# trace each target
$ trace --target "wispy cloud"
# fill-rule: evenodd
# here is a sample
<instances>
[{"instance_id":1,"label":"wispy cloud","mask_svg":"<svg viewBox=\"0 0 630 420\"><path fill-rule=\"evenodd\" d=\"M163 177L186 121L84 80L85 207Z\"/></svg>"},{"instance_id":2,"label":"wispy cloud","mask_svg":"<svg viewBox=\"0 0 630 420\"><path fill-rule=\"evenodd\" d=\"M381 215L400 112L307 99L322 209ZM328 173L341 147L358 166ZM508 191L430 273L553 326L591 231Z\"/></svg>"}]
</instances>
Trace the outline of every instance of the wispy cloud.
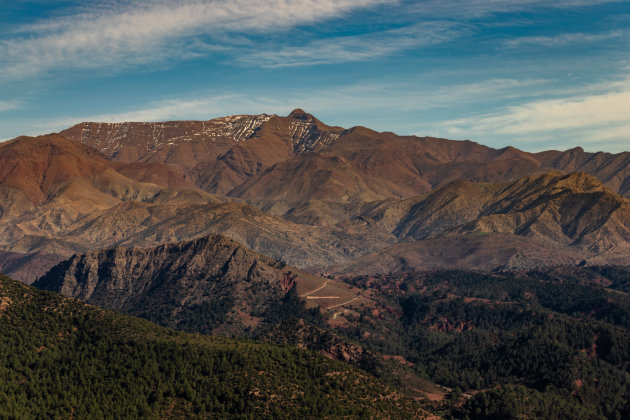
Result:
<instances>
[{"instance_id":1,"label":"wispy cloud","mask_svg":"<svg viewBox=\"0 0 630 420\"><path fill-rule=\"evenodd\" d=\"M4 33L5 38L0 40L0 78L7 80L23 79L56 69L75 69L106 68L120 71L127 67L206 55L210 52L230 50L244 35L265 32L276 32L297 26L343 16L353 11L383 5L397 6L387 12L397 16L438 18L443 17L452 21L412 25L405 28L355 37L338 38L326 41L312 41L304 47L287 46L278 50L276 46L239 58L241 62L254 63L260 59L265 66L272 67L364 60L419 46L439 43L461 36L466 29L454 24L490 14L537 8L553 8L586 6L610 2L614 0L559 0L552 2L536 0L427 0L409 3L401 0L202 0L111 0L100 2L90 2L63 15L16 28ZM554 42L552 38L533 38L522 42ZM567 39L557 38L556 42L571 42Z\"/></svg>"},{"instance_id":2,"label":"wispy cloud","mask_svg":"<svg viewBox=\"0 0 630 420\"><path fill-rule=\"evenodd\" d=\"M455 0L427 0L414 3L414 7L409 11L425 16L445 18L453 18L466 20L479 18L494 14L503 13L509 13L535 9L558 9L591 6L595 6L601 4L617 2L619 0L557 0L553 1L543 0L469 0L465 1Z\"/></svg>"},{"instance_id":3,"label":"wispy cloud","mask_svg":"<svg viewBox=\"0 0 630 420\"><path fill-rule=\"evenodd\" d=\"M628 120L630 113L630 79L610 83L605 91L562 98L533 101L516 106L508 107L492 114L479 115L444 122L439 125L452 135L482 138L486 137L507 136L521 140L538 141L542 138L555 138L557 143L562 139L572 138L572 144L582 144L605 140L612 140L630 142L630 126Z\"/></svg>"},{"instance_id":4,"label":"wispy cloud","mask_svg":"<svg viewBox=\"0 0 630 420\"><path fill-rule=\"evenodd\" d=\"M516 96L523 90L544 84L545 80L490 79L481 82L455 85L445 88L418 87L416 79L398 83L381 83L366 81L352 85L331 87L327 89L278 90L276 96L256 95L249 92L226 93L216 92L169 98L152 102L116 113L87 114L78 113L73 116L24 122L19 123L21 134L35 135L64 129L83 121L117 122L136 121L160 121L190 119L205 120L225 115L248 113L254 114L265 113L287 114L294 108L299 107L320 116L338 115L349 109L355 109L359 115L368 116L375 113L382 114L382 110L387 109L389 113L396 115L400 112L419 111L451 106L455 104L478 103L480 97L490 100L494 97L502 98ZM405 127L385 127L403 134L407 134ZM359 124L370 124L363 118L355 122ZM351 124L351 121L339 120L334 123ZM0 133L0 137L10 138L6 133Z\"/></svg>"},{"instance_id":5,"label":"wispy cloud","mask_svg":"<svg viewBox=\"0 0 630 420\"><path fill-rule=\"evenodd\" d=\"M472 103L481 103L489 101L503 100L516 97L520 98L540 95L545 89L540 87L549 83L549 80L541 79L526 79L522 80L503 78L494 78L477 82L449 86L440 88L423 97L431 100L431 106L452 106L453 104Z\"/></svg>"},{"instance_id":6,"label":"wispy cloud","mask_svg":"<svg viewBox=\"0 0 630 420\"><path fill-rule=\"evenodd\" d=\"M599 34L574 33L566 34L562 34L554 36L527 36L508 40L504 42L505 47L516 48L525 45L531 45L549 47L561 47L573 44L578 44L605 41L611 39L623 37L623 31L613 31L610 32Z\"/></svg>"},{"instance_id":7,"label":"wispy cloud","mask_svg":"<svg viewBox=\"0 0 630 420\"><path fill-rule=\"evenodd\" d=\"M400 51L439 44L455 39L471 31L463 25L445 21L435 21L411 25L406 27L360 35L332 38L310 42L305 45L284 47L280 49L267 49L242 56L241 61L270 68L288 67L309 65L368 60L392 54Z\"/></svg>"},{"instance_id":8,"label":"wispy cloud","mask_svg":"<svg viewBox=\"0 0 630 420\"><path fill-rule=\"evenodd\" d=\"M548 90L550 81L542 79L521 80L509 79L491 79L472 83L461 84L433 89L419 86L415 80L397 83L374 83L364 82L349 86L325 89L289 90L278 91L276 96L254 95L248 92L236 93L207 93L200 95L167 99L117 113L87 114L52 120L29 121L26 125L32 134L61 130L82 121L122 122L127 121L157 121L187 119L205 120L224 115L248 113L274 113L286 116L293 107L301 107L330 123L344 125L361 124L377 129L386 129L402 134L435 135L450 138L469 138L498 147L516 144L527 150L570 147L581 145L590 150L604 148L611 152L625 150L630 139L630 79L592 85L585 88L585 93L554 99L533 99L539 96L563 92ZM428 111L481 103L499 98L523 99L523 92L527 92L530 101L522 105L503 108L496 112L452 120L414 121L400 124L399 113L415 113L421 115ZM341 119L335 118L350 109L355 112Z\"/></svg>"},{"instance_id":9,"label":"wispy cloud","mask_svg":"<svg viewBox=\"0 0 630 420\"><path fill-rule=\"evenodd\" d=\"M291 108L283 101L267 97L242 94L209 94L196 96L166 99L148 103L143 106L117 113L87 114L78 114L74 116L30 122L28 126L30 130L24 134L33 135L62 130L78 123L86 121L101 122L147 122L177 120L207 120L220 116L247 113L255 114L275 112L282 113L288 113Z\"/></svg>"},{"instance_id":10,"label":"wispy cloud","mask_svg":"<svg viewBox=\"0 0 630 420\"><path fill-rule=\"evenodd\" d=\"M83 121L123 122L130 121L159 121L185 119L196 119L203 120L225 115L245 113L276 113L280 115L286 114L296 107L305 108L316 115L336 113L352 108L369 115L374 111L387 109L394 113L405 111L419 111L465 103L478 103L480 98L504 97L518 96L518 92L547 82L544 80L491 79L475 83L454 85L447 88L430 89L416 86L415 80L402 83L374 83L366 82L323 90L319 89L283 90L275 97L245 93L209 93L201 95L173 98L152 102L138 108L117 113L76 115L75 117L45 121L36 125L41 132L62 129Z\"/></svg>"},{"instance_id":11,"label":"wispy cloud","mask_svg":"<svg viewBox=\"0 0 630 420\"><path fill-rule=\"evenodd\" d=\"M18 101L0 101L0 112L2 112L16 109L20 107L20 102Z\"/></svg>"},{"instance_id":12,"label":"wispy cloud","mask_svg":"<svg viewBox=\"0 0 630 420\"><path fill-rule=\"evenodd\" d=\"M186 118L204 120L223 115L237 114L246 111L252 113L262 113L278 107L279 103L275 100L263 97L257 97L240 94L224 94L220 95L211 95L193 98L176 98L151 103L141 108L125 112L113 114L101 114L81 117L81 121L99 121L116 122L139 121L161 121ZM74 123L78 122L75 118Z\"/></svg>"},{"instance_id":13,"label":"wispy cloud","mask_svg":"<svg viewBox=\"0 0 630 420\"><path fill-rule=\"evenodd\" d=\"M67 68L123 67L127 65L151 63L169 57L179 58L200 53L198 49L219 48L223 46L199 41L198 37L235 31L242 33L261 31L275 31L342 15L353 10L391 2L395 0L273 0L261 2L254 0L180 0L162 1L108 2L106 6L52 19L18 29L14 37L0 41L0 74L10 78L20 78L39 74L50 69Z\"/></svg>"}]
</instances>

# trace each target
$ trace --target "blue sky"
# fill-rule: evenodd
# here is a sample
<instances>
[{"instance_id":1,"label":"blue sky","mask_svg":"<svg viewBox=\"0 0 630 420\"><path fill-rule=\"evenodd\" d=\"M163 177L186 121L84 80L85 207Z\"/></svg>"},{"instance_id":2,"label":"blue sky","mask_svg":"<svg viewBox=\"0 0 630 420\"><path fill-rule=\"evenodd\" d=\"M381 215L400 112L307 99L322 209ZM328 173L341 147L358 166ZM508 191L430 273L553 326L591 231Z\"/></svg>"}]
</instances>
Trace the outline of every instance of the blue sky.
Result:
<instances>
[{"instance_id":1,"label":"blue sky","mask_svg":"<svg viewBox=\"0 0 630 420\"><path fill-rule=\"evenodd\" d=\"M148 121L213 118L225 115L266 113L284 115L299 106L329 124L345 126L362 125L381 131L472 140L495 147L513 146L531 151L582 146L587 150L616 152L630 149L630 1L582 0L539 1L535 0L268 0L159 1L129 0L81 1L69 0L0 0L0 139L57 131L82 121Z\"/></svg>"}]
</instances>

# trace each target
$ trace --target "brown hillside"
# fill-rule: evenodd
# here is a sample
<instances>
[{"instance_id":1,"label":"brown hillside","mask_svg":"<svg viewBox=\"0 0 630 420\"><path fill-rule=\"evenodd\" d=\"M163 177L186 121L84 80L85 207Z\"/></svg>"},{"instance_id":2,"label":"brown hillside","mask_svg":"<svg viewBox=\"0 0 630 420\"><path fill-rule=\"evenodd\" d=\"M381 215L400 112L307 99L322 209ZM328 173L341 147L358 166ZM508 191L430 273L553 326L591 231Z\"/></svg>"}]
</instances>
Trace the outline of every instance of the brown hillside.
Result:
<instances>
[{"instance_id":1,"label":"brown hillside","mask_svg":"<svg viewBox=\"0 0 630 420\"><path fill-rule=\"evenodd\" d=\"M438 238L400 243L374 254L370 254L344 265L329 268L330 272L337 274L366 275L412 270L456 269L490 271L500 269L521 270L560 265L574 265L582 262L585 256L583 252L564 247L550 248L546 243L530 238L504 233L482 233L469 235L450 235Z\"/></svg>"},{"instance_id":2,"label":"brown hillside","mask_svg":"<svg viewBox=\"0 0 630 420\"><path fill-rule=\"evenodd\" d=\"M37 138L23 138L4 144L0 149L3 173L0 196L3 216L0 220L0 249L7 257L0 260L0 269L24 281L32 281L61 259L82 252L125 244L129 246L155 246L167 242L186 240L213 233L225 234L261 252L303 267L322 266L332 262L343 262L392 243L393 235L372 227L357 229L334 227L325 230L293 223L274 217L248 205L229 202L196 189L186 189L186 184L161 164L136 162L127 164L109 162L94 150L56 135ZM179 189L138 181L125 176L121 172L129 173L139 180L150 180L184 188Z\"/></svg>"},{"instance_id":3,"label":"brown hillside","mask_svg":"<svg viewBox=\"0 0 630 420\"><path fill-rule=\"evenodd\" d=\"M610 191L595 177L582 173L563 174L558 172L546 172L541 174L520 178L512 182L500 184L486 184L457 181L426 195L405 201L407 206L399 208L403 211L408 208L401 216L393 232L398 236L419 239L434 237L450 231L463 233L480 232L504 232L545 240L555 244L583 246L594 251L601 251L623 245L630 240L630 205L626 199ZM369 215L375 219L383 218L390 211L387 207ZM603 238L600 229L605 229L608 246L596 245Z\"/></svg>"},{"instance_id":4,"label":"brown hillside","mask_svg":"<svg viewBox=\"0 0 630 420\"><path fill-rule=\"evenodd\" d=\"M583 149L578 147L564 152L553 151L543 152L533 155L540 161L542 166L549 168L559 169L567 172L579 171L594 175L604 183L611 190L629 198L630 196L630 152L626 152L615 154L601 152L593 153L586 153Z\"/></svg>"},{"instance_id":5,"label":"brown hillside","mask_svg":"<svg viewBox=\"0 0 630 420\"><path fill-rule=\"evenodd\" d=\"M196 185L208 192L260 198L261 189L248 190L270 176L265 170L280 162L298 160L282 167L286 177L311 177L316 174L306 172L298 161L313 159L302 155L308 151L342 159L361 177L367 178L362 183L369 186L373 177L392 188L386 196L399 195L410 197L445 185L457 179L493 183L507 181L546 169L557 169L566 172L582 171L598 177L614 192L630 195L630 154L587 153L578 148L564 152L552 151L532 154L510 147L494 149L469 141L456 141L427 137L401 136L387 132L381 133L361 127L347 129L328 126L299 108L286 117L263 115L238 115L206 121L182 121L151 123L83 123L62 132L64 136L95 148L114 160L124 162L140 161L164 163ZM297 202L302 190L292 191L285 186L282 196ZM331 182L345 183L344 173L331 174ZM294 174L288 171L289 166L297 170Z\"/></svg>"},{"instance_id":6,"label":"brown hillside","mask_svg":"<svg viewBox=\"0 0 630 420\"><path fill-rule=\"evenodd\" d=\"M400 269L469 268L485 270L500 268L529 268L561 264L575 264L583 260L594 263L613 262L623 264L629 263L630 235L630 204L628 200L610 191L598 179L583 173L564 174L557 172L546 172L501 184L488 184L456 181L431 193L402 201L381 203L365 212L363 218L392 231L401 240L415 239L416 241L398 244L372 255L367 255L336 270L358 273Z\"/></svg>"},{"instance_id":7,"label":"brown hillside","mask_svg":"<svg viewBox=\"0 0 630 420\"><path fill-rule=\"evenodd\" d=\"M223 234L263 254L309 269L339 265L405 241L437 239L450 235L498 233L528 238L559 249L562 261L565 250L584 252L584 258L623 258L630 242L628 204L617 192L628 193L628 154L589 154L580 149L562 152L527 153L514 148L494 149L469 141L459 141L381 133L362 127L347 129L328 126L300 109L286 117L263 115L222 117L214 120L155 123L82 123L63 132L72 142L59 135L15 139L0 146L0 250L7 257L0 260L0 269L10 269L14 275L29 276L74 253L117 246L157 246L166 242L188 240L210 234ZM589 174L565 174L576 169L601 177L603 184ZM206 191L222 193L221 198Z\"/></svg>"},{"instance_id":8,"label":"brown hillside","mask_svg":"<svg viewBox=\"0 0 630 420\"><path fill-rule=\"evenodd\" d=\"M210 192L224 194L261 170L299 153L320 149L334 140L342 129L327 126L312 116L300 110L296 110L287 117L270 116L265 114L230 116L208 121L182 121L155 123L82 123L61 132L63 136L95 148L115 161L128 162L139 161L164 163L199 186Z\"/></svg>"},{"instance_id":9,"label":"brown hillside","mask_svg":"<svg viewBox=\"0 0 630 420\"><path fill-rule=\"evenodd\" d=\"M348 222L361 215L366 208L392 198L409 198L432 191L457 180L491 183L500 183L554 168L565 172L582 171L598 177L610 189L623 195L630 195L630 154L585 153L581 148L563 152L552 151L533 154L510 147L494 149L469 141L457 141L427 137L401 136L388 132L381 133L362 127L347 129L329 126L299 108L286 117L266 115L240 115L205 121L182 121L155 123L83 123L62 132L68 138L93 146L115 161L126 162L138 161L163 163L198 187L208 192L242 198L262 209L297 223L325 226Z\"/></svg>"},{"instance_id":10,"label":"brown hillside","mask_svg":"<svg viewBox=\"0 0 630 420\"><path fill-rule=\"evenodd\" d=\"M10 262L3 263L0 268L22 279L25 273L36 273L61 257L70 255L74 252L89 249L92 244L71 234L78 226L90 224L94 219L124 203L135 202L158 203L168 201L174 205L186 202L198 203L219 202L216 198L187 183L163 165L138 163L121 165L110 162L93 149L55 134L37 137L21 137L0 145L0 251L7 253L19 253L20 257L13 255ZM111 235L125 235L113 226L104 228ZM14 262L31 260L34 267L20 267Z\"/></svg>"}]
</instances>

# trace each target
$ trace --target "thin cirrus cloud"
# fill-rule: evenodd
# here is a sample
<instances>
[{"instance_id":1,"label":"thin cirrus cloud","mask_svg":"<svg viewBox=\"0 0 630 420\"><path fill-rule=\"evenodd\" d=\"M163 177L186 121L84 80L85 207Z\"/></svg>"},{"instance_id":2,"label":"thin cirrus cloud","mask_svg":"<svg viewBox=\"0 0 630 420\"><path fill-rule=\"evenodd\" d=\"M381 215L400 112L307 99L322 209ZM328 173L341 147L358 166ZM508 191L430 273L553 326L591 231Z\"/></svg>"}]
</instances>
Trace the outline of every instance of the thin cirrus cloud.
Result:
<instances>
[{"instance_id":1,"label":"thin cirrus cloud","mask_svg":"<svg viewBox=\"0 0 630 420\"><path fill-rule=\"evenodd\" d=\"M139 121L163 121L183 118L204 120L222 115L227 115L231 113L238 114L244 109L261 113L277 107L278 102L268 98L260 97L250 97L240 94L223 94L221 95L209 95L193 98L170 99L151 103L144 107L126 112L111 114L104 114L82 118L81 121L101 121L116 122ZM68 120L58 126L62 127L79 122Z\"/></svg>"},{"instance_id":2,"label":"thin cirrus cloud","mask_svg":"<svg viewBox=\"0 0 630 420\"><path fill-rule=\"evenodd\" d=\"M272 68L289 67L357 61L363 61L392 54L400 51L439 44L461 37L470 32L469 28L463 25L445 21L420 23L395 29L359 35L332 38L310 42L306 45L264 49L244 55L240 58L241 62Z\"/></svg>"},{"instance_id":3,"label":"thin cirrus cloud","mask_svg":"<svg viewBox=\"0 0 630 420\"><path fill-rule=\"evenodd\" d=\"M630 112L630 78L622 81L612 82L605 91L555 99L538 100L507 108L495 113L443 122L439 125L451 134L463 134L484 137L499 135L516 136L522 139L528 137L535 139L542 137L571 138L573 142L584 143L602 140L615 140L627 142L630 138L628 119Z\"/></svg>"},{"instance_id":4,"label":"thin cirrus cloud","mask_svg":"<svg viewBox=\"0 0 630 420\"><path fill-rule=\"evenodd\" d=\"M279 92L282 99L266 96L241 93L236 94L207 93L199 96L174 98L149 103L135 109L117 113L79 116L44 122L36 126L39 131L61 130L82 121L102 121L115 122L138 121L161 121L183 119L197 119L204 120L233 113L276 113L280 115L286 114L294 107L302 106L317 115L327 113L339 113L349 108L358 108L360 112L369 115L387 108L395 112L424 110L436 107L446 107L457 104L478 102L479 97L513 97L522 89L543 85L545 80L490 79L482 82L456 85L446 88L432 89L415 87L412 81L404 83L363 83L326 90L292 90ZM392 96L396 105L392 106Z\"/></svg>"},{"instance_id":5,"label":"thin cirrus cloud","mask_svg":"<svg viewBox=\"0 0 630 420\"><path fill-rule=\"evenodd\" d=\"M17 101L0 101L0 112L8 111L17 109L20 107L20 103Z\"/></svg>"},{"instance_id":6,"label":"thin cirrus cloud","mask_svg":"<svg viewBox=\"0 0 630 420\"><path fill-rule=\"evenodd\" d=\"M414 6L408 12L425 16L454 18L467 20L481 18L490 15L502 13L510 13L542 8L551 9L558 9L600 5L601 4L618 2L620 0L557 0L553 1L543 0L469 0L465 1L457 0L424 0L426 1L414 2Z\"/></svg>"},{"instance_id":7,"label":"thin cirrus cloud","mask_svg":"<svg viewBox=\"0 0 630 420\"><path fill-rule=\"evenodd\" d=\"M345 124L352 123L349 119L335 121L334 116L349 108L357 110L355 124L366 124L375 129L390 129L388 119L400 112L413 112L478 102L480 97L491 101L497 98L519 98L523 89L529 90L530 98L550 92L546 87L550 81L542 79L521 80L507 79L490 79L481 82L455 85L447 88L426 89L405 83L362 83L337 89L302 91L282 91L276 96L252 95L248 93L230 94L208 93L194 97L183 97L148 103L144 106L117 113L78 116L29 124L34 134L64 129L82 121L104 121L113 122L136 121L159 121L179 119L210 119L223 115L247 113L276 113L284 116L294 107L303 107L330 122ZM626 117L630 114L630 79L604 84L595 84L585 88L582 94L571 94L562 98L531 100L521 105L506 107L494 113L452 120L418 121L407 126L397 123L395 131L401 134L420 131L419 135L429 134L454 138L468 138L501 146L511 142L505 139L517 139L526 150L549 148L550 144L556 147L566 147L581 144L591 149L599 147L597 142L607 142L609 150L625 150L630 134L630 125ZM383 109L392 111L384 114ZM555 93L561 95L562 89Z\"/></svg>"},{"instance_id":8,"label":"thin cirrus cloud","mask_svg":"<svg viewBox=\"0 0 630 420\"><path fill-rule=\"evenodd\" d=\"M555 36L529 36L512 39L504 42L504 46L511 48L517 48L526 45L550 47L563 47L572 44L579 44L603 41L622 37L625 34L621 31L614 31L600 34L574 33L562 34Z\"/></svg>"},{"instance_id":9,"label":"thin cirrus cloud","mask_svg":"<svg viewBox=\"0 0 630 420\"><path fill-rule=\"evenodd\" d=\"M289 95L294 103L303 104L312 112L331 112L340 113L348 109L356 109L360 114L371 115L376 114L386 118L384 110L390 115L406 112L423 111L448 108L482 102L508 98L522 97L524 90L528 91L530 95L534 96L542 90L547 81L543 79L535 79L519 80L494 78L472 83L455 84L443 87L421 86L413 79L397 83L379 83L363 82L348 86L328 90ZM401 134L406 134L397 130Z\"/></svg>"},{"instance_id":10,"label":"thin cirrus cloud","mask_svg":"<svg viewBox=\"0 0 630 420\"><path fill-rule=\"evenodd\" d=\"M17 28L11 38L0 40L0 73L9 78L17 79L40 74L45 71L60 68L93 68L105 66L122 67L126 65L144 64L162 60L167 57L180 58L198 53L195 48L212 49L212 45L198 41L197 37L208 36L234 31L238 32L275 31L339 16L354 10L392 2L392 0L274 0L262 2L251 0L229 0L191 1L113 2L104 7L84 11Z\"/></svg>"},{"instance_id":11,"label":"thin cirrus cloud","mask_svg":"<svg viewBox=\"0 0 630 420\"><path fill-rule=\"evenodd\" d=\"M445 21L411 25L398 29L359 36L352 36L311 42L304 46L271 46L257 45L255 52L234 41L246 34L281 31L297 26L343 16L354 11L386 4L397 6L396 12L422 20L421 16L443 16L460 22L489 14L538 7L569 7L605 3L612 0L560 0L547 4L538 0L472 0L465 2L451 0L408 2L401 0L273 0L262 2L251 0L167 0L137 1L112 0L104 2L89 3L66 14L31 24L12 28L10 38L0 39L0 80L18 80L40 75L54 69L108 69L122 72L126 67L203 56L219 51L234 54L238 62L273 68L350 61L361 61L420 46L431 45L454 39L465 34L468 28ZM522 41L549 43L555 40L538 38ZM569 38L559 38L554 42L568 42Z\"/></svg>"},{"instance_id":12,"label":"thin cirrus cloud","mask_svg":"<svg viewBox=\"0 0 630 420\"><path fill-rule=\"evenodd\" d=\"M286 103L272 98L240 94L208 94L195 97L179 98L174 98L151 102L137 108L121 112L79 116L40 121L30 124L32 132L26 134L34 134L56 130L62 130L84 121L107 122L148 121L189 120L193 119L206 120L220 116L232 114L241 114L245 110L252 113L272 112L272 110L278 110L285 111L289 108Z\"/></svg>"}]
</instances>

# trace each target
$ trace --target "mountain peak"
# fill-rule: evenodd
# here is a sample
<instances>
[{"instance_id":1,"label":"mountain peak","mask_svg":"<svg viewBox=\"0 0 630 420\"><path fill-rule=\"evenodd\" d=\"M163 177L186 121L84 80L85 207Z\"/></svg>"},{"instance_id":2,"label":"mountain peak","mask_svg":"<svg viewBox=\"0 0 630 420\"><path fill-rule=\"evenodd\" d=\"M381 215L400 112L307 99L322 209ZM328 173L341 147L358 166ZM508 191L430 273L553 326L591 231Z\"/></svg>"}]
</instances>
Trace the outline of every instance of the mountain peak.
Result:
<instances>
[{"instance_id":1,"label":"mountain peak","mask_svg":"<svg viewBox=\"0 0 630 420\"><path fill-rule=\"evenodd\" d=\"M582 172L573 172L560 177L557 182L558 186L563 186L570 189L576 193L586 193L598 191L607 191L605 186L599 179L592 175Z\"/></svg>"},{"instance_id":2,"label":"mountain peak","mask_svg":"<svg viewBox=\"0 0 630 420\"><path fill-rule=\"evenodd\" d=\"M303 118L308 116L309 114L304 111L304 110L300 108L295 108L289 115L289 117L298 118Z\"/></svg>"}]
</instances>

